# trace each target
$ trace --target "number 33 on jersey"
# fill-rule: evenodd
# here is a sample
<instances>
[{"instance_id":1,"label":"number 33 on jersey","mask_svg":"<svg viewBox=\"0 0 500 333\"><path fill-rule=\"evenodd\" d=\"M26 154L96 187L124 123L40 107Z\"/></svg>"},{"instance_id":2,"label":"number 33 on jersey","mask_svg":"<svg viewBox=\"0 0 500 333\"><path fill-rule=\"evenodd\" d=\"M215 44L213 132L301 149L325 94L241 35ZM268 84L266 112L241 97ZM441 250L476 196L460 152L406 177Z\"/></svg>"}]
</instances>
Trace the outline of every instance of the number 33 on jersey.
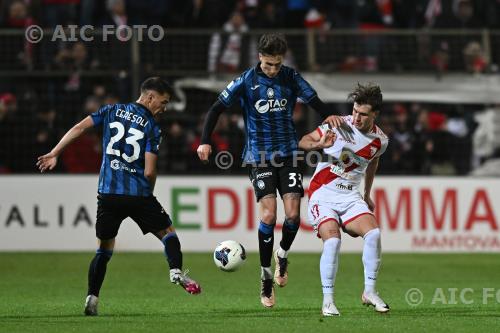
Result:
<instances>
[{"instance_id":1,"label":"number 33 on jersey","mask_svg":"<svg viewBox=\"0 0 500 333\"><path fill-rule=\"evenodd\" d=\"M106 105L91 115L95 126L101 126L103 131L103 156L99 181L98 192L104 194L116 194L140 196L150 196L152 192L148 181L144 176L145 156L146 152L157 154L161 140L161 130L150 111L138 103Z\"/></svg>"}]
</instances>

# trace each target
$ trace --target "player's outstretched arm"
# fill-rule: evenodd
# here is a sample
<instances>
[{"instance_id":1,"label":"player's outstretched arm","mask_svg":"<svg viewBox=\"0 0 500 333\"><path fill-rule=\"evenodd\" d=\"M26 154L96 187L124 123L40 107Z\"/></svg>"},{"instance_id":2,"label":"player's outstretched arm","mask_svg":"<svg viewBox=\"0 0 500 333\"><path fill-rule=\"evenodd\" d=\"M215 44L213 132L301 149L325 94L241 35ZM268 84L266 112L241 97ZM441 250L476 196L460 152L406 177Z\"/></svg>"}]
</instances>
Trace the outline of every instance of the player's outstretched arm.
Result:
<instances>
[{"instance_id":1,"label":"player's outstretched arm","mask_svg":"<svg viewBox=\"0 0 500 333\"><path fill-rule=\"evenodd\" d=\"M201 138L201 143L198 148L197 151L198 156L202 162L207 162L212 150L210 143L210 139L213 131L217 123L219 117L222 112L225 108L223 104L218 100L210 107L210 108L205 119L204 125Z\"/></svg>"},{"instance_id":2,"label":"player's outstretched arm","mask_svg":"<svg viewBox=\"0 0 500 333\"><path fill-rule=\"evenodd\" d=\"M315 130L303 136L299 142L299 148L306 151L317 150L326 148L330 147L334 144L336 137L335 133L328 129L324 135L320 135L319 130Z\"/></svg>"},{"instance_id":3,"label":"player's outstretched arm","mask_svg":"<svg viewBox=\"0 0 500 333\"><path fill-rule=\"evenodd\" d=\"M38 157L36 165L42 173L47 170L51 170L57 165L57 161L59 156L65 148L85 132L88 128L93 127L94 123L93 123L92 117L88 116L80 122L75 125L63 136L59 142L48 154Z\"/></svg>"},{"instance_id":4,"label":"player's outstretched arm","mask_svg":"<svg viewBox=\"0 0 500 333\"><path fill-rule=\"evenodd\" d=\"M375 206L375 205L372 199L371 198L371 190L376 172L376 171L378 167L379 157L376 157L368 164L365 175L364 196L364 200L367 204L370 210L374 212Z\"/></svg>"}]
</instances>

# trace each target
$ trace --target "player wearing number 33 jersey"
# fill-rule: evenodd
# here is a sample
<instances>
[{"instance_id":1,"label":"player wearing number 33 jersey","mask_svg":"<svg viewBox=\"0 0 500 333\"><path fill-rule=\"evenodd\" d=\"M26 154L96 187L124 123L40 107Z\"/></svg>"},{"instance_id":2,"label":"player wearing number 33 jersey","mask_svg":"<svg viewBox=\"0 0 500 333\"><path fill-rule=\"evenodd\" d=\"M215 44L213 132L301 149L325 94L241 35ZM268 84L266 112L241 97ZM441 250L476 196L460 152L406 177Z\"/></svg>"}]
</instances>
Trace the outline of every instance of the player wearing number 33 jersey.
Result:
<instances>
[{"instance_id":1,"label":"player wearing number 33 jersey","mask_svg":"<svg viewBox=\"0 0 500 333\"><path fill-rule=\"evenodd\" d=\"M145 159L145 152L157 154L161 140L161 131L151 112L141 104L135 103L121 104L105 105L91 115L95 126L101 126L103 130L103 156L99 180L98 192L102 194L116 194L148 197L153 193L150 184L144 175Z\"/></svg>"}]
</instances>

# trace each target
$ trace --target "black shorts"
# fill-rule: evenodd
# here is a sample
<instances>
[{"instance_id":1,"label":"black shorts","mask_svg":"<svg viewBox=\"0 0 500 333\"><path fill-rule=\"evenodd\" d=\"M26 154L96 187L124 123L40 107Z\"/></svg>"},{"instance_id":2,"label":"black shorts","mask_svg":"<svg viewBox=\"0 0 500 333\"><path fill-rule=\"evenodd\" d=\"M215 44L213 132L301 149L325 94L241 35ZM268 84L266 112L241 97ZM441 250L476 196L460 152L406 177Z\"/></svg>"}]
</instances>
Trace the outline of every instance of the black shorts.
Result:
<instances>
[{"instance_id":1,"label":"black shorts","mask_svg":"<svg viewBox=\"0 0 500 333\"><path fill-rule=\"evenodd\" d=\"M298 193L303 198L304 192L302 181L302 174L297 165L294 166L291 158L280 161L284 164L281 166L255 166L249 167L249 177L252 183L256 197L257 202L265 196L271 194L276 195L276 188L282 197L287 193Z\"/></svg>"},{"instance_id":2,"label":"black shorts","mask_svg":"<svg viewBox=\"0 0 500 333\"><path fill-rule=\"evenodd\" d=\"M98 239L105 240L112 239L116 237L120 226L123 220L128 217L132 218L138 225L144 234L157 232L165 229L172 225L172 221L159 202L154 196L143 197L120 195L108 195L98 194L98 202L96 228L96 235Z\"/></svg>"}]
</instances>

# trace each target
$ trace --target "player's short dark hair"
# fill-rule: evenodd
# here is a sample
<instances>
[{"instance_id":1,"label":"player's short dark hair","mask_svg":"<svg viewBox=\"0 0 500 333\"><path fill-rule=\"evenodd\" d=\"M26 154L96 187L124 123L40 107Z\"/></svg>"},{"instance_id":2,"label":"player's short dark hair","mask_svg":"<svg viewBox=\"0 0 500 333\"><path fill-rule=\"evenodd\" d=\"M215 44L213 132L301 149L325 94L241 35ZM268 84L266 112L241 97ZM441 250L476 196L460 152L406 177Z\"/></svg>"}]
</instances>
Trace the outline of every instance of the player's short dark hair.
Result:
<instances>
[{"instance_id":1,"label":"player's short dark hair","mask_svg":"<svg viewBox=\"0 0 500 333\"><path fill-rule=\"evenodd\" d=\"M277 55L285 55L288 48L287 43L285 38L282 34L274 33L269 33L261 36L258 45L258 52L264 55L276 56Z\"/></svg>"},{"instance_id":2,"label":"player's short dark hair","mask_svg":"<svg viewBox=\"0 0 500 333\"><path fill-rule=\"evenodd\" d=\"M380 86L370 83L363 85L358 83L354 90L348 95L348 101L356 103L362 105L366 104L371 106L373 111L380 111L381 106L382 104L383 96L381 92Z\"/></svg>"},{"instance_id":3,"label":"player's short dark hair","mask_svg":"<svg viewBox=\"0 0 500 333\"><path fill-rule=\"evenodd\" d=\"M141 85L140 90L141 88L141 93L143 93L149 90L152 90L157 92L162 95L166 93L167 94L171 96L173 96L173 89L171 85L165 80L159 77L150 77L145 80Z\"/></svg>"}]
</instances>

